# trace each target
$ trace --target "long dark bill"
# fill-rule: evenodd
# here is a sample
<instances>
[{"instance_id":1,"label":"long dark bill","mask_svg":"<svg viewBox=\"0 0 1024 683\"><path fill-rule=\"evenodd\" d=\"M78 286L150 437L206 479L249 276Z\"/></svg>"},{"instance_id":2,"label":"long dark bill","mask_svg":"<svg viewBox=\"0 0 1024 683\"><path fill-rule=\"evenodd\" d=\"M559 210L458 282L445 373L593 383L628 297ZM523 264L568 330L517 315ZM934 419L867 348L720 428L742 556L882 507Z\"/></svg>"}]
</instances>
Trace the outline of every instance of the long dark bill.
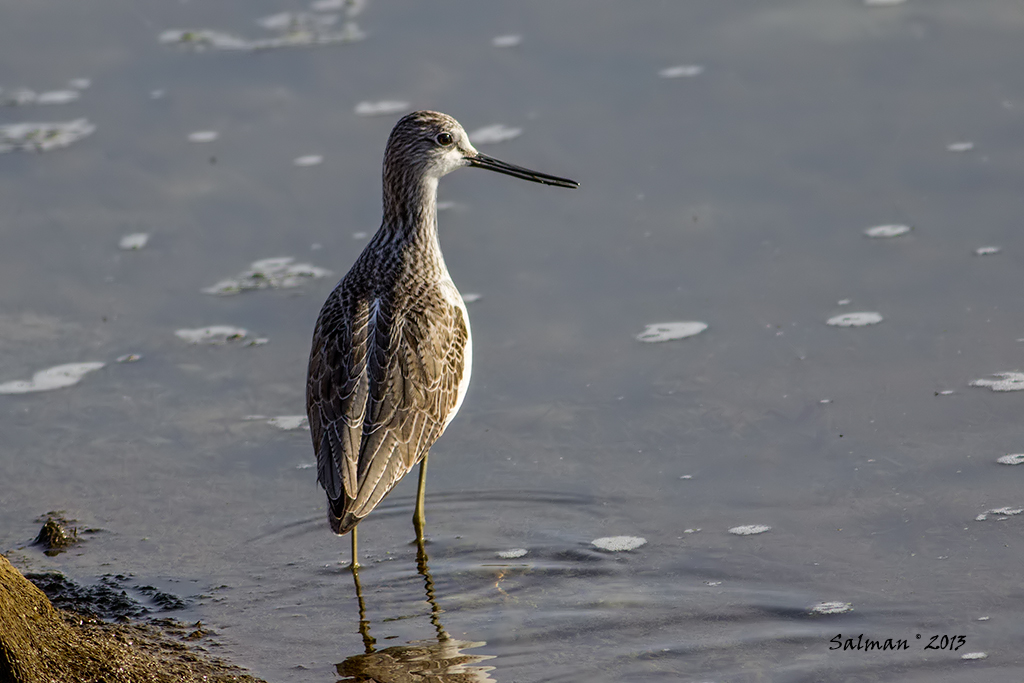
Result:
<instances>
[{"instance_id":1,"label":"long dark bill","mask_svg":"<svg viewBox=\"0 0 1024 683\"><path fill-rule=\"evenodd\" d=\"M498 172L522 179L548 185L569 188L580 187L578 182L568 179L542 173L504 162L489 156L478 153L475 157L468 158L470 166Z\"/></svg>"}]
</instances>

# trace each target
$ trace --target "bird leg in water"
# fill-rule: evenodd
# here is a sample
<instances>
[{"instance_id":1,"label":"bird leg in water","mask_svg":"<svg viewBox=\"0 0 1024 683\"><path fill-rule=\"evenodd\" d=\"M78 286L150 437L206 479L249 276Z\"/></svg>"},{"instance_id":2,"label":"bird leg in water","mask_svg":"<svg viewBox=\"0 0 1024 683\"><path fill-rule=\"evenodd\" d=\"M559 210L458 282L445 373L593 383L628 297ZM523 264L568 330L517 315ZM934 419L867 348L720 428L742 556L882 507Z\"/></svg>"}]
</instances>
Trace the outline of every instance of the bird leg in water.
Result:
<instances>
[{"instance_id":1,"label":"bird leg in water","mask_svg":"<svg viewBox=\"0 0 1024 683\"><path fill-rule=\"evenodd\" d=\"M434 582L428 566L429 561L422 537L417 539L417 570L424 580L424 584L427 600L431 608L430 620L435 629L439 643L449 640L451 636L446 632L440 621L440 615L443 611L437 603L436 598Z\"/></svg>"},{"instance_id":2,"label":"bird leg in water","mask_svg":"<svg viewBox=\"0 0 1024 683\"><path fill-rule=\"evenodd\" d=\"M359 631L363 641L365 651L367 654L375 652L374 646L377 641L370 635L370 623L366 616L365 604L361 585L357 568L353 568L353 574L358 603L359 615Z\"/></svg>"},{"instance_id":3,"label":"bird leg in water","mask_svg":"<svg viewBox=\"0 0 1024 683\"><path fill-rule=\"evenodd\" d=\"M428 453L424 455L420 465L418 490L413 521L416 532L418 542L422 543L424 539L425 521L424 503L426 474Z\"/></svg>"},{"instance_id":4,"label":"bird leg in water","mask_svg":"<svg viewBox=\"0 0 1024 683\"><path fill-rule=\"evenodd\" d=\"M357 559L357 529L353 528L351 531L351 562L350 569L356 571L359 567Z\"/></svg>"}]
</instances>

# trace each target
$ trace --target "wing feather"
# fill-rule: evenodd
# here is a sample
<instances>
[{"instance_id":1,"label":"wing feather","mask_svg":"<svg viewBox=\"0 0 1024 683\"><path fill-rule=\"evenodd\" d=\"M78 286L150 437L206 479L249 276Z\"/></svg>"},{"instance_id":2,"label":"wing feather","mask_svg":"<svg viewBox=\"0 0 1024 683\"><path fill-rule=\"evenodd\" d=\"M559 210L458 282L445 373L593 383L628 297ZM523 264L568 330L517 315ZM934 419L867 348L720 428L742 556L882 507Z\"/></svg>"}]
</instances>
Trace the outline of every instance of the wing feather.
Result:
<instances>
[{"instance_id":1,"label":"wing feather","mask_svg":"<svg viewBox=\"0 0 1024 683\"><path fill-rule=\"evenodd\" d=\"M448 414L455 408L465 363L464 354L469 332L463 309L451 303L440 288L451 283L426 285L398 306L386 299L350 290L344 280L322 309L310 357L307 407L318 464L318 481L328 494L332 529L343 534L367 515L407 472L416 465L443 431Z\"/></svg>"}]
</instances>

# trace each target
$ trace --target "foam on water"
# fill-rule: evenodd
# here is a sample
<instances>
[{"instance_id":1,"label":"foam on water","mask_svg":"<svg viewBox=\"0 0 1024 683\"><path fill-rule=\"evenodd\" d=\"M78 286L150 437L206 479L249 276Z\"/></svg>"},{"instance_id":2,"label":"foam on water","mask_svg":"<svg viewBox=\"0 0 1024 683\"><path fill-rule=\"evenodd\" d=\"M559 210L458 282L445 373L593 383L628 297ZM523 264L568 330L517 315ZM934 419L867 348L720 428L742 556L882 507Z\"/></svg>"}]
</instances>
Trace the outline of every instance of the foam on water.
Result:
<instances>
[{"instance_id":1,"label":"foam on water","mask_svg":"<svg viewBox=\"0 0 1024 683\"><path fill-rule=\"evenodd\" d=\"M889 238L904 235L910 232L912 228L906 225L893 224L891 225L881 225L868 228L864 230L864 234L871 238Z\"/></svg>"},{"instance_id":2,"label":"foam on water","mask_svg":"<svg viewBox=\"0 0 1024 683\"><path fill-rule=\"evenodd\" d=\"M996 462L1000 464L1014 466L1024 464L1024 454L1010 454L998 457Z\"/></svg>"},{"instance_id":3,"label":"foam on water","mask_svg":"<svg viewBox=\"0 0 1024 683\"><path fill-rule=\"evenodd\" d=\"M119 242L119 248L123 250L138 250L144 248L148 242L149 236L147 233L134 233L123 236Z\"/></svg>"},{"instance_id":4,"label":"foam on water","mask_svg":"<svg viewBox=\"0 0 1024 683\"><path fill-rule=\"evenodd\" d=\"M988 656L986 652L982 652L972 652L961 655L961 660L978 660L987 658Z\"/></svg>"},{"instance_id":5,"label":"foam on water","mask_svg":"<svg viewBox=\"0 0 1024 683\"><path fill-rule=\"evenodd\" d=\"M707 323L696 321L683 321L681 322L668 322L648 324L645 329L635 337L638 341L649 342L659 342L686 338L699 334L709 328Z\"/></svg>"},{"instance_id":6,"label":"foam on water","mask_svg":"<svg viewBox=\"0 0 1024 683\"><path fill-rule=\"evenodd\" d=\"M393 100L384 100L374 102L368 101L364 101L357 104L354 110L356 115L367 117L396 114L410 109L411 105L407 101Z\"/></svg>"},{"instance_id":7,"label":"foam on water","mask_svg":"<svg viewBox=\"0 0 1024 683\"><path fill-rule=\"evenodd\" d=\"M770 531L772 527L765 525L756 525L743 525L731 528L728 530L731 534L744 536L749 535L755 535L764 533Z\"/></svg>"},{"instance_id":8,"label":"foam on water","mask_svg":"<svg viewBox=\"0 0 1024 683\"><path fill-rule=\"evenodd\" d=\"M257 19L256 23L267 29L286 32L315 31L327 29L337 23L339 16L330 14L316 14L304 12L280 12Z\"/></svg>"},{"instance_id":9,"label":"foam on water","mask_svg":"<svg viewBox=\"0 0 1024 683\"><path fill-rule=\"evenodd\" d=\"M215 325L207 327L192 329L181 329L174 331L177 337L191 344L197 344L220 345L225 344L229 341L243 340L248 334L247 330L243 328L223 325Z\"/></svg>"},{"instance_id":10,"label":"foam on water","mask_svg":"<svg viewBox=\"0 0 1024 683\"><path fill-rule=\"evenodd\" d=\"M230 51L250 51L323 45L352 42L364 39L365 35L353 21L346 21L340 29L334 30L332 25L334 21L325 20L325 15L314 15L306 13L284 13L263 18L263 27L278 31L280 35L271 38L249 39L225 32L206 29L183 30L173 29L162 32L158 38L161 43L181 45L199 51L210 49ZM288 14L287 22L281 15Z\"/></svg>"},{"instance_id":11,"label":"foam on water","mask_svg":"<svg viewBox=\"0 0 1024 683\"><path fill-rule=\"evenodd\" d=\"M522 557L528 554L528 549L516 548L497 552L496 554L499 558L506 559L513 559Z\"/></svg>"},{"instance_id":12,"label":"foam on water","mask_svg":"<svg viewBox=\"0 0 1024 683\"><path fill-rule=\"evenodd\" d=\"M482 295L478 293L466 293L461 295L464 303L472 303L477 301L481 299Z\"/></svg>"},{"instance_id":13,"label":"foam on water","mask_svg":"<svg viewBox=\"0 0 1024 683\"><path fill-rule=\"evenodd\" d=\"M705 67L698 65L678 65L659 70L658 75L662 78L674 79L675 78L694 77L703 73Z\"/></svg>"},{"instance_id":14,"label":"foam on water","mask_svg":"<svg viewBox=\"0 0 1024 683\"><path fill-rule=\"evenodd\" d=\"M947 150L953 152L964 152L968 151L973 150L974 146L974 142L968 142L960 142L954 143L947 145Z\"/></svg>"},{"instance_id":15,"label":"foam on water","mask_svg":"<svg viewBox=\"0 0 1024 683\"><path fill-rule=\"evenodd\" d=\"M310 8L315 11L325 12L336 11L344 11L348 17L354 17L361 13L366 4L366 0L316 0L310 4Z\"/></svg>"},{"instance_id":16,"label":"foam on water","mask_svg":"<svg viewBox=\"0 0 1024 683\"><path fill-rule=\"evenodd\" d=\"M1007 506L1005 507L990 509L976 516L974 521L986 521L989 517L989 515L996 515L1001 520L1006 519L1009 517L1018 515L1024 512L1024 508L1012 508Z\"/></svg>"},{"instance_id":17,"label":"foam on water","mask_svg":"<svg viewBox=\"0 0 1024 683\"><path fill-rule=\"evenodd\" d=\"M308 429L308 418L304 415L283 415L269 418L267 424L286 431L301 429Z\"/></svg>"},{"instance_id":18,"label":"foam on water","mask_svg":"<svg viewBox=\"0 0 1024 683\"><path fill-rule=\"evenodd\" d=\"M79 99L80 95L79 91L75 90L58 90L40 93L36 99L36 103L42 105L55 105L71 103Z\"/></svg>"},{"instance_id":19,"label":"foam on water","mask_svg":"<svg viewBox=\"0 0 1024 683\"><path fill-rule=\"evenodd\" d=\"M292 288L297 287L307 280L321 278L331 275L331 271L305 263L294 263L295 257L274 257L255 261L244 271L232 278L225 279L212 286L202 289L204 293L222 296L234 295L244 291L271 288Z\"/></svg>"},{"instance_id":20,"label":"foam on water","mask_svg":"<svg viewBox=\"0 0 1024 683\"><path fill-rule=\"evenodd\" d=\"M858 327L877 324L883 321L883 317L878 312L853 312L831 317L825 323L831 326L846 327Z\"/></svg>"},{"instance_id":21,"label":"foam on water","mask_svg":"<svg viewBox=\"0 0 1024 683\"><path fill-rule=\"evenodd\" d=\"M522 43L522 36L515 34L510 34L506 35L500 35L492 39L492 46L500 48L506 48L518 46Z\"/></svg>"},{"instance_id":22,"label":"foam on water","mask_svg":"<svg viewBox=\"0 0 1024 683\"><path fill-rule=\"evenodd\" d=\"M324 157L320 155L307 155L298 157L293 160L293 165L301 167L306 167L318 165L322 163L324 159Z\"/></svg>"},{"instance_id":23,"label":"foam on water","mask_svg":"<svg viewBox=\"0 0 1024 683\"><path fill-rule=\"evenodd\" d=\"M613 537L604 537L593 540L591 544L600 549L613 552L618 552L631 551L643 546L648 542L643 537L621 536L615 536Z\"/></svg>"},{"instance_id":24,"label":"foam on water","mask_svg":"<svg viewBox=\"0 0 1024 683\"><path fill-rule=\"evenodd\" d=\"M853 611L852 604L839 601L828 601L815 604L810 610L810 613L815 614L827 615L847 613Z\"/></svg>"},{"instance_id":25,"label":"foam on water","mask_svg":"<svg viewBox=\"0 0 1024 683\"><path fill-rule=\"evenodd\" d=\"M83 90L88 89L91 85L91 80L87 78L76 78L68 81L69 86L78 90Z\"/></svg>"},{"instance_id":26,"label":"foam on water","mask_svg":"<svg viewBox=\"0 0 1024 683\"><path fill-rule=\"evenodd\" d=\"M474 145L479 144L492 144L507 141L516 138L522 134L522 129L509 127L499 124L492 125L483 127L469 133L469 139Z\"/></svg>"},{"instance_id":27,"label":"foam on water","mask_svg":"<svg viewBox=\"0 0 1024 683\"><path fill-rule=\"evenodd\" d=\"M66 122L24 122L0 126L0 153L15 151L42 152L68 146L92 134L97 128L86 119L82 118Z\"/></svg>"},{"instance_id":28,"label":"foam on water","mask_svg":"<svg viewBox=\"0 0 1024 683\"><path fill-rule=\"evenodd\" d=\"M987 387L994 391L1000 392L1017 391L1024 390L1024 373L1016 371L1009 372L995 373L993 376L1000 379L988 379L984 378L975 380L970 382L970 386L977 387Z\"/></svg>"},{"instance_id":29,"label":"foam on water","mask_svg":"<svg viewBox=\"0 0 1024 683\"><path fill-rule=\"evenodd\" d=\"M220 134L216 131L205 130L207 131L196 131L188 135L187 138L190 142L201 143L211 142L217 140Z\"/></svg>"},{"instance_id":30,"label":"foam on water","mask_svg":"<svg viewBox=\"0 0 1024 683\"><path fill-rule=\"evenodd\" d=\"M1001 251L1001 247L997 246L983 246L975 249L974 253L979 256L992 255L999 253Z\"/></svg>"},{"instance_id":31,"label":"foam on water","mask_svg":"<svg viewBox=\"0 0 1024 683\"><path fill-rule=\"evenodd\" d=\"M0 384L0 394L20 394L51 390L75 385L87 374L105 366L104 362L85 362L59 365L35 373L31 380L15 380Z\"/></svg>"},{"instance_id":32,"label":"foam on water","mask_svg":"<svg viewBox=\"0 0 1024 683\"><path fill-rule=\"evenodd\" d=\"M118 363L131 363L136 362L142 359L142 355L133 353L119 356L114 360Z\"/></svg>"},{"instance_id":33,"label":"foam on water","mask_svg":"<svg viewBox=\"0 0 1024 683\"><path fill-rule=\"evenodd\" d=\"M79 99L81 93L76 89L68 89L39 92L26 88L19 88L0 98L0 106L52 105L59 105L71 103Z\"/></svg>"}]
</instances>

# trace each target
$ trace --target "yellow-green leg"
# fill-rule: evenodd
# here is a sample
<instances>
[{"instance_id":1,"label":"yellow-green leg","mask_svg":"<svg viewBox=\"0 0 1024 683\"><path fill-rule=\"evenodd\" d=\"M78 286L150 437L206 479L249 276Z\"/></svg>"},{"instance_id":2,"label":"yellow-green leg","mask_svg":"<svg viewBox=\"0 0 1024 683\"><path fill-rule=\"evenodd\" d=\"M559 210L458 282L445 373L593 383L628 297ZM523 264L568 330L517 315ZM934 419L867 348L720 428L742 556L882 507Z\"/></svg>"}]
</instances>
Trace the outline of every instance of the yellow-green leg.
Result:
<instances>
[{"instance_id":1,"label":"yellow-green leg","mask_svg":"<svg viewBox=\"0 0 1024 683\"><path fill-rule=\"evenodd\" d=\"M418 491L413 521L418 541L422 542L424 538L425 520L424 502L425 494L425 486L428 454L425 454L420 464Z\"/></svg>"},{"instance_id":2,"label":"yellow-green leg","mask_svg":"<svg viewBox=\"0 0 1024 683\"><path fill-rule=\"evenodd\" d=\"M351 559L352 557L350 568L354 570L358 569L360 565L358 564L357 555L357 528L353 528L351 531Z\"/></svg>"}]
</instances>

